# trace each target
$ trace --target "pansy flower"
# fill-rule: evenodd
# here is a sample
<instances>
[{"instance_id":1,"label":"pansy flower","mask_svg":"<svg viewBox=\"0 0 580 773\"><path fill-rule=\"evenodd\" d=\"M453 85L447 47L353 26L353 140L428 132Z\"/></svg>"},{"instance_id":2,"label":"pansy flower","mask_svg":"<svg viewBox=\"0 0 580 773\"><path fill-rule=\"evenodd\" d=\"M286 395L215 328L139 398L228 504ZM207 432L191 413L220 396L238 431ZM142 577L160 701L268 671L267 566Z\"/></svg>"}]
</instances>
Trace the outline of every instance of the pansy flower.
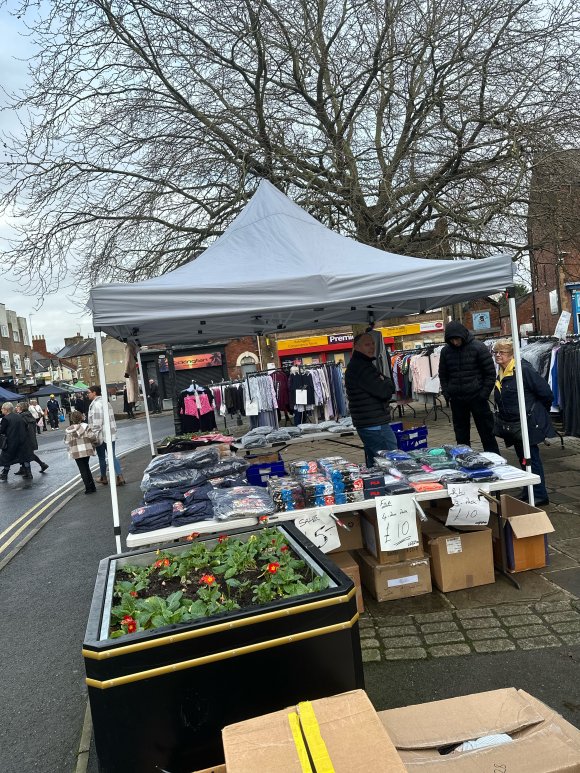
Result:
<instances>
[{"instance_id":1,"label":"pansy flower","mask_svg":"<svg viewBox=\"0 0 580 773\"><path fill-rule=\"evenodd\" d=\"M205 574L203 575L202 575L199 582L200 584L211 585L216 582L216 579L214 575L209 574Z\"/></svg>"},{"instance_id":2,"label":"pansy flower","mask_svg":"<svg viewBox=\"0 0 580 773\"><path fill-rule=\"evenodd\" d=\"M279 562L271 562L270 564L269 562L267 569L268 573L273 574L275 574L278 570L280 566Z\"/></svg>"}]
</instances>

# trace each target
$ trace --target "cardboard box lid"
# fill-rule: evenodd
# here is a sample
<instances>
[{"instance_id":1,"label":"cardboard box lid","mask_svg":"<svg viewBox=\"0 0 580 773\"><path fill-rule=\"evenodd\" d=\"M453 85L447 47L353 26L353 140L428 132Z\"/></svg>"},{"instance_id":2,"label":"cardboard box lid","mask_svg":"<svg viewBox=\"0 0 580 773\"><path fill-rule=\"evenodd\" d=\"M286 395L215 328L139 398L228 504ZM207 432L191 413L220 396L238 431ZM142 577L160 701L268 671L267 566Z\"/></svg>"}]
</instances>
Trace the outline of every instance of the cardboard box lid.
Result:
<instances>
[{"instance_id":1,"label":"cardboard box lid","mask_svg":"<svg viewBox=\"0 0 580 773\"><path fill-rule=\"evenodd\" d=\"M525 694L513 688L508 688L379 712L379 716L397 749L420 749L437 748L495 733L511 733L542 722L545 717L526 699Z\"/></svg>"},{"instance_id":2,"label":"cardboard box lid","mask_svg":"<svg viewBox=\"0 0 580 773\"><path fill-rule=\"evenodd\" d=\"M516 538L520 539L544 534L554 532L555 530L547 514L542 511L538 511L519 515L510 516L506 518Z\"/></svg>"},{"instance_id":3,"label":"cardboard box lid","mask_svg":"<svg viewBox=\"0 0 580 773\"><path fill-rule=\"evenodd\" d=\"M371 769L376 773L406 773L403 764L375 710L363 690L357 690L334 696L312 701L311 705L317 722L319 732L335 772L366 773ZM296 712L300 717L300 706L286 709L225 727L222 732L227 771L231 773L254 773L258 771L275 771L279 773L303 773L303 768L294 738L289 717ZM320 767L321 773L326 768Z\"/></svg>"}]
</instances>

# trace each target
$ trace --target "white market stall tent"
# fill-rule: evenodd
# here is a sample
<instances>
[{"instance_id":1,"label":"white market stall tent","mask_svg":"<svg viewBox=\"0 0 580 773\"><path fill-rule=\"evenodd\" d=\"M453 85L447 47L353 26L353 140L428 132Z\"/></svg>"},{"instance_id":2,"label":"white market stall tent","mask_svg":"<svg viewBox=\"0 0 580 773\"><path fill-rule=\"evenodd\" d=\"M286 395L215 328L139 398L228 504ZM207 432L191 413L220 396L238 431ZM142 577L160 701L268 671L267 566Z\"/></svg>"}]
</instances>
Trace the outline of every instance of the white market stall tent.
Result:
<instances>
[{"instance_id":1,"label":"white market stall tent","mask_svg":"<svg viewBox=\"0 0 580 773\"><path fill-rule=\"evenodd\" d=\"M513 285L513 263L510 254L478 260L425 259L393 254L365 245L328 229L264 179L247 205L223 233L200 257L177 269L155 278L131 284L114 283L92 287L88 306L93 316L94 330L137 345L201 343L211 339L309 329L375 321L416 313L499 292ZM525 456L529 458L518 339L513 337ZM116 541L120 550L118 511L114 476L110 476ZM106 384L100 336L96 335L100 384ZM110 428L104 424L109 454L109 467L113 470ZM514 299L510 299L511 330L517 330ZM143 393L145 388L140 367Z\"/></svg>"}]
</instances>

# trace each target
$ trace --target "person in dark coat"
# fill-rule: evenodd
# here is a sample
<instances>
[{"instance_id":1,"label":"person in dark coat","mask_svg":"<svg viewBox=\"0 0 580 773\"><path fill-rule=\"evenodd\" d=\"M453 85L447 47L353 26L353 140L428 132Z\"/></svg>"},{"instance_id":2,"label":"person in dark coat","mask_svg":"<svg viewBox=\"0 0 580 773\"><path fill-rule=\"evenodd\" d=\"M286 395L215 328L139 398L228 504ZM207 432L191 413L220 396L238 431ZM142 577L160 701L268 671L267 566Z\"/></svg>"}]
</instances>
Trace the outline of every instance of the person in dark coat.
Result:
<instances>
[{"instance_id":1,"label":"person in dark coat","mask_svg":"<svg viewBox=\"0 0 580 773\"><path fill-rule=\"evenodd\" d=\"M134 410L135 402L128 402L127 391L126 386L123 390L123 410L127 415L129 419L135 419Z\"/></svg>"},{"instance_id":2,"label":"person in dark coat","mask_svg":"<svg viewBox=\"0 0 580 773\"><path fill-rule=\"evenodd\" d=\"M495 381L496 373L492 355L483 343L475 339L472 333L460 323L451 321L445 328L445 344L440 355L439 375L442 394L450 402L456 443L470 446L471 420L472 416L485 451L499 454L499 449L493 428L493 415L490 408L489 399Z\"/></svg>"},{"instance_id":3,"label":"person in dark coat","mask_svg":"<svg viewBox=\"0 0 580 773\"><path fill-rule=\"evenodd\" d=\"M541 483L534 485L534 499L537 506L550 504L545 482L545 476L538 443L556 435L549 413L553 400L553 394L546 380L526 361L522 359L522 372L530 447L531 472L541 477ZM494 398L497 411L501 420L505 422L520 422L520 417L516 381L514 370L513 344L508 338L494 343L494 355L499 368L494 391ZM504 438L507 447L513 446L520 462L524 459L523 441L508 436ZM524 489L519 499L528 500L527 489Z\"/></svg>"},{"instance_id":4,"label":"person in dark coat","mask_svg":"<svg viewBox=\"0 0 580 773\"><path fill-rule=\"evenodd\" d=\"M71 406L72 410L76 410L82 414L86 417L85 410L85 400L82 393L78 393L73 396Z\"/></svg>"},{"instance_id":5,"label":"person in dark coat","mask_svg":"<svg viewBox=\"0 0 580 773\"><path fill-rule=\"evenodd\" d=\"M46 407L48 414L48 419L52 430L59 429L59 422L60 404L56 399L54 394L50 394L50 398L47 402Z\"/></svg>"},{"instance_id":6,"label":"person in dark coat","mask_svg":"<svg viewBox=\"0 0 580 773\"><path fill-rule=\"evenodd\" d=\"M0 455L0 465L2 469L0 476L0 481L7 481L9 469L12 464L19 463L26 471L22 477L28 479L32 479L30 464L34 454L24 419L14 411L14 405L8 401L1 406L2 418L0 422L0 434L6 438L4 446Z\"/></svg>"},{"instance_id":7,"label":"person in dark coat","mask_svg":"<svg viewBox=\"0 0 580 773\"><path fill-rule=\"evenodd\" d=\"M36 420L30 411L29 404L25 401L21 401L16 407L16 413L22 416L25 422L31 445L33 451L32 458L40 467L40 470L43 474L50 466L42 461L35 452L38 448L37 431L37 425ZM26 471L25 467L21 465L20 469L14 475L25 475Z\"/></svg>"},{"instance_id":8,"label":"person in dark coat","mask_svg":"<svg viewBox=\"0 0 580 773\"><path fill-rule=\"evenodd\" d=\"M375 342L368 332L355 337L352 356L345 373L345 383L352 421L364 445L366 465L372 468L377 451L383 450L393 450L397 448L396 438L390 424L390 409L389 402L395 390L393 382L378 371L373 364L375 357Z\"/></svg>"},{"instance_id":9,"label":"person in dark coat","mask_svg":"<svg viewBox=\"0 0 580 773\"><path fill-rule=\"evenodd\" d=\"M153 379L149 379L149 390L150 404L152 412L157 413L161 413L160 400L159 388L157 382Z\"/></svg>"}]
</instances>

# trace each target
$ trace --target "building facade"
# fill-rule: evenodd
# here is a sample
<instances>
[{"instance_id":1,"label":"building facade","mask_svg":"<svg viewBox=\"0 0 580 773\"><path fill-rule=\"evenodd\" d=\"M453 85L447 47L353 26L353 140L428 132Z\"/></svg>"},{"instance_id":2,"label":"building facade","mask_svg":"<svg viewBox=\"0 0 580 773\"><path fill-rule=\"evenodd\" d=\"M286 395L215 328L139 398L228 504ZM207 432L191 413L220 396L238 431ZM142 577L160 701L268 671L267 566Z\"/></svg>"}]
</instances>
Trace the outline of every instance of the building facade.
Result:
<instances>
[{"instance_id":1,"label":"building facade","mask_svg":"<svg viewBox=\"0 0 580 773\"><path fill-rule=\"evenodd\" d=\"M0 385L9 390L16 391L19 386L34 386L35 382L32 370L32 350L26 318L9 309L5 305L0 303Z\"/></svg>"}]
</instances>

